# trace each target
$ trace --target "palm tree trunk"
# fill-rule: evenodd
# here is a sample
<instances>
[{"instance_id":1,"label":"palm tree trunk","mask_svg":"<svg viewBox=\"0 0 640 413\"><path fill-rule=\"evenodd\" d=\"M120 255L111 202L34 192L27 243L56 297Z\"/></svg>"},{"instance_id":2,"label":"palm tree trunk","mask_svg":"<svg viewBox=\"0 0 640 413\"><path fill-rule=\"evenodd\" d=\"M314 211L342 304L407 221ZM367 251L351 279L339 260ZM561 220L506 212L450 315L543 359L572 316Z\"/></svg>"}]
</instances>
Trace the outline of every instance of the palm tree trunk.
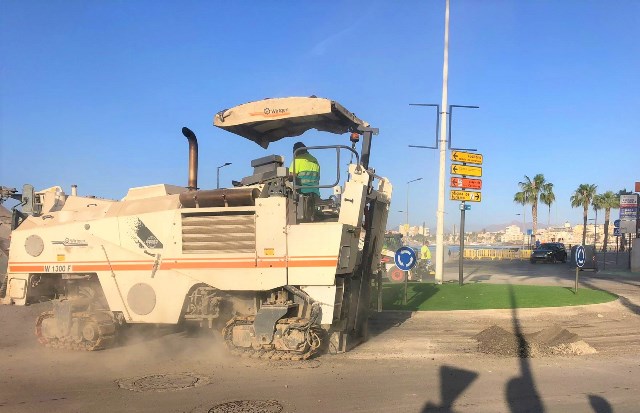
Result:
<instances>
[{"instance_id":1,"label":"palm tree trunk","mask_svg":"<svg viewBox=\"0 0 640 413\"><path fill-rule=\"evenodd\" d=\"M537 226L537 202L535 199L532 205L532 209L533 229L532 242L534 245L536 240Z\"/></svg>"},{"instance_id":2,"label":"palm tree trunk","mask_svg":"<svg viewBox=\"0 0 640 413\"><path fill-rule=\"evenodd\" d=\"M582 241L582 245L585 245L586 235L587 223L588 205L586 205L585 207L584 205L583 218L583 230Z\"/></svg>"},{"instance_id":3,"label":"palm tree trunk","mask_svg":"<svg viewBox=\"0 0 640 413\"><path fill-rule=\"evenodd\" d=\"M608 236L609 231L608 231L610 219L610 208L605 208L605 217L604 232L603 251L607 252Z\"/></svg>"}]
</instances>

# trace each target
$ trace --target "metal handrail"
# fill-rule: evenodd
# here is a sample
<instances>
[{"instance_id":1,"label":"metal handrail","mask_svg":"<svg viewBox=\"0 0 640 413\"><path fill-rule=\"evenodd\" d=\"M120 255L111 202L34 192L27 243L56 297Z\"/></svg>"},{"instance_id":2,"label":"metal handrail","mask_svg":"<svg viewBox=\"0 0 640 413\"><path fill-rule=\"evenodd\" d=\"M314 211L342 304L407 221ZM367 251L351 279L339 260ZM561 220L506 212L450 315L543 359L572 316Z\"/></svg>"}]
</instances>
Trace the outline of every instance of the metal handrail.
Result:
<instances>
[{"instance_id":1,"label":"metal handrail","mask_svg":"<svg viewBox=\"0 0 640 413\"><path fill-rule=\"evenodd\" d=\"M301 148L294 150L294 161L292 162L293 168L292 172L294 177L293 182L293 188L294 192L300 188L332 188L339 184L341 179L340 158L340 149L345 149L352 152L356 157L356 164L360 167L360 156L357 151L352 148L348 146L342 145L331 145L327 146L309 146ZM296 185L296 178L295 161L296 155L300 152L305 151L311 149L332 149L334 148L336 149L337 159L337 165L336 169L337 177L335 183L331 185L308 185L302 186Z\"/></svg>"}]
</instances>

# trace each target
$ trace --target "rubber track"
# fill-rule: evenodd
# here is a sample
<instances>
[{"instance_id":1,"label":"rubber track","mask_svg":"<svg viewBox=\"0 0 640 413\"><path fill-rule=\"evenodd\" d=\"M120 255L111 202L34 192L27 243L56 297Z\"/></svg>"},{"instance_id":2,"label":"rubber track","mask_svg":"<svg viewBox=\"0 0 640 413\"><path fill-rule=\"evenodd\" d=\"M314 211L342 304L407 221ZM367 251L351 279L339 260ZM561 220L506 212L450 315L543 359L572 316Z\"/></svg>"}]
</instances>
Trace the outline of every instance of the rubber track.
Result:
<instances>
[{"instance_id":1,"label":"rubber track","mask_svg":"<svg viewBox=\"0 0 640 413\"><path fill-rule=\"evenodd\" d=\"M51 348L81 351L93 351L105 349L111 346L115 343L115 338L116 326L114 321L108 313L102 312L77 312L72 314L72 318L81 318L93 322L98 328L98 338L92 341L88 341L83 338L79 343L73 337L69 336L62 338L47 338L42 335L42 323L45 319L54 317L53 311L48 311L40 314L36 321L35 333L40 343L45 346Z\"/></svg>"},{"instance_id":2,"label":"rubber track","mask_svg":"<svg viewBox=\"0 0 640 413\"><path fill-rule=\"evenodd\" d=\"M268 360L293 360L300 361L308 359L318 352L321 346L321 343L314 347L310 346L308 350L304 352L278 350L274 349L258 349L239 347L235 346L232 341L232 331L235 326L244 325L249 325L253 324L255 316L235 316L227 323L222 332L225 344L232 354L247 358L256 358ZM308 322L308 319L296 318L287 318L278 320L277 324L298 324L302 322ZM323 331L319 326L315 326L310 327L317 337L323 337Z\"/></svg>"}]
</instances>

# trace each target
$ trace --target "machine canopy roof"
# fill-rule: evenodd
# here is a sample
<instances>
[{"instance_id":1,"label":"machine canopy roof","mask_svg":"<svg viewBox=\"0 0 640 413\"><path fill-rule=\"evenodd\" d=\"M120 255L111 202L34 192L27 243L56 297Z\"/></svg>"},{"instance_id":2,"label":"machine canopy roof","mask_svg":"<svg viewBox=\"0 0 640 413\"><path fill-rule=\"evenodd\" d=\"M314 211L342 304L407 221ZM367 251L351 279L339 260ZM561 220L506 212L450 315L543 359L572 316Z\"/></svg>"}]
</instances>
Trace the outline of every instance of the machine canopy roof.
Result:
<instances>
[{"instance_id":1,"label":"machine canopy roof","mask_svg":"<svg viewBox=\"0 0 640 413\"><path fill-rule=\"evenodd\" d=\"M360 126L368 127L370 125L358 118L337 102L328 99L313 97L293 97L268 99L246 103L217 113L214 118L214 125L253 141L266 149L270 143L286 137L298 136L310 129L316 129L320 131L342 134L355 130Z\"/></svg>"}]
</instances>

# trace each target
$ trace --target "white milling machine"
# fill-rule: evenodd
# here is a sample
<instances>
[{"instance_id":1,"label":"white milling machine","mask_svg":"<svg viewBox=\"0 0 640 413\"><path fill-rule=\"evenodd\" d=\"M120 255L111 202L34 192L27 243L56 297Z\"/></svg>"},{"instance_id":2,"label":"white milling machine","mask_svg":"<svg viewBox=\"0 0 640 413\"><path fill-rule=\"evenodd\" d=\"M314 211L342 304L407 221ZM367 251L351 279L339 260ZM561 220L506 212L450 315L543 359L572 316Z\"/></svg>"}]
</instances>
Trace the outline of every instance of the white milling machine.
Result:
<instances>
[{"instance_id":1,"label":"white milling machine","mask_svg":"<svg viewBox=\"0 0 640 413\"><path fill-rule=\"evenodd\" d=\"M372 138L378 132L334 101L313 97L290 97L251 102L217 113L213 125L251 140L266 149L271 142L301 134L310 129L340 134L349 133L351 145L308 146L309 153L328 151L337 157L336 183L320 187L333 189L337 196L315 202L300 194L282 156L272 155L251 161L253 173L227 189L198 189L197 184L198 145L194 133L183 127L183 133L189 140L189 180L187 188L164 184L131 188L121 202L63 193L59 186L36 192L26 184L21 197L23 210L14 212L4 304L24 305L50 300L54 307L36 319L36 336L43 345L89 351L105 348L114 343L119 327L128 323L197 324L209 328L220 327L226 344L233 352L266 358L306 359L330 344L334 351L346 351L366 337L372 277L378 269L391 196L391 183L368 167ZM353 158L346 171L340 171L340 153ZM332 173L323 168L323 183Z\"/></svg>"}]
</instances>

